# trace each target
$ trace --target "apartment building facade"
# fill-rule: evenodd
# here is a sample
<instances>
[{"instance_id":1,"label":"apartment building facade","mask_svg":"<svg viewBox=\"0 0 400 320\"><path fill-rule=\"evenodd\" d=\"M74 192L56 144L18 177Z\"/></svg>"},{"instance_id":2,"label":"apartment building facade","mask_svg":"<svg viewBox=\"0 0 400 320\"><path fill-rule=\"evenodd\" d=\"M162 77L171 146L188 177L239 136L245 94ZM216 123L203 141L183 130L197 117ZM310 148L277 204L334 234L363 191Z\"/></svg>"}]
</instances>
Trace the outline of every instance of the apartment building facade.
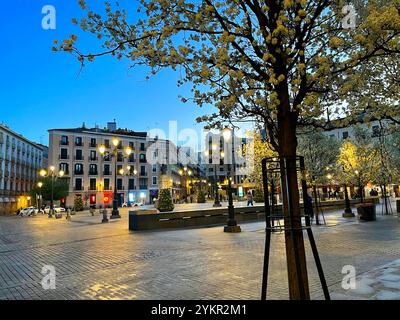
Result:
<instances>
[{"instance_id":1,"label":"apartment building facade","mask_svg":"<svg viewBox=\"0 0 400 320\"><path fill-rule=\"evenodd\" d=\"M35 185L38 177L38 172L42 166L43 158L43 148L13 131L5 125L0 124L0 214L10 213L14 212L19 208L28 206L32 204L32 200L30 197L30 192Z\"/></svg>"},{"instance_id":2,"label":"apartment building facade","mask_svg":"<svg viewBox=\"0 0 400 320\"><path fill-rule=\"evenodd\" d=\"M117 190L119 206L125 202L138 203L151 203L158 193L158 166L152 166L147 160L147 149L149 142L146 132L140 132L118 129L115 122L110 122L105 129L93 128L86 128L83 124L82 128L62 129L49 129L49 165L54 165L58 171L64 171L64 178L69 180L69 194L63 205L72 206L76 197L82 197L85 206L110 206L113 200L115 187ZM105 146L106 154L114 148L112 142L115 137L119 140L118 149L118 157L114 158L100 153L99 146ZM133 151L128 157L123 151L128 147ZM114 167L117 160L117 171ZM115 174L117 179L115 184Z\"/></svg>"}]
</instances>

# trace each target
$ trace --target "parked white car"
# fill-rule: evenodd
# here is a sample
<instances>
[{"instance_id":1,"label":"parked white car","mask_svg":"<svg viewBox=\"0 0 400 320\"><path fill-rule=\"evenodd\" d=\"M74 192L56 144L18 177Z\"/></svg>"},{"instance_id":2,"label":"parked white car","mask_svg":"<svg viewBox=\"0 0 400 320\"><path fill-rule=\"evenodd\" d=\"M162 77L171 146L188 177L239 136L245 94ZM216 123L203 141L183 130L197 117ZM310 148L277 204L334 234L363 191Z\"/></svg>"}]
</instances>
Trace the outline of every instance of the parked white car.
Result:
<instances>
[{"instance_id":1,"label":"parked white car","mask_svg":"<svg viewBox=\"0 0 400 320\"><path fill-rule=\"evenodd\" d=\"M55 205L53 207L55 213L62 213L66 211L65 208ZM49 214L50 210L50 206L46 206L44 210L45 213L48 214Z\"/></svg>"},{"instance_id":2,"label":"parked white car","mask_svg":"<svg viewBox=\"0 0 400 320\"><path fill-rule=\"evenodd\" d=\"M35 207L31 206L26 208L25 208L20 211L19 215L22 216L30 216L38 214L39 212L42 213L43 213L43 210L40 210Z\"/></svg>"}]
</instances>

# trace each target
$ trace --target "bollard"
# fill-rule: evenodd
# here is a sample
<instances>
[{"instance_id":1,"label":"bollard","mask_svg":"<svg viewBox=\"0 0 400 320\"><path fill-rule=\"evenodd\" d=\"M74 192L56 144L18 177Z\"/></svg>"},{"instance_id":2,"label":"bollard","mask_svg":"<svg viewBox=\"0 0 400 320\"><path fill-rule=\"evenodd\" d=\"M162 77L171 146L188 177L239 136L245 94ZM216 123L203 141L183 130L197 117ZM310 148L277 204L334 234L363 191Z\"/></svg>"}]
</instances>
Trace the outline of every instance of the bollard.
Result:
<instances>
[{"instance_id":1,"label":"bollard","mask_svg":"<svg viewBox=\"0 0 400 320\"><path fill-rule=\"evenodd\" d=\"M103 216L102 223L108 223L107 212L107 211L105 208L102 213L103 213Z\"/></svg>"}]
</instances>

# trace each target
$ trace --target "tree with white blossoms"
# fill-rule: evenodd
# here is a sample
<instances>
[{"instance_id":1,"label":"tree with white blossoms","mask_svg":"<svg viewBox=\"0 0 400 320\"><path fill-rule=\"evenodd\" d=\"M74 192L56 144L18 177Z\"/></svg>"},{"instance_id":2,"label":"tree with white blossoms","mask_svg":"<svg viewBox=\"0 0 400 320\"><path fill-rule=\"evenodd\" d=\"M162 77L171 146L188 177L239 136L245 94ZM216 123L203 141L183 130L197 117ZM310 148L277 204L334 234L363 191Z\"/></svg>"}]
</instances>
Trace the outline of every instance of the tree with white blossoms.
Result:
<instances>
[{"instance_id":1,"label":"tree with white blossoms","mask_svg":"<svg viewBox=\"0 0 400 320\"><path fill-rule=\"evenodd\" d=\"M297 174L293 160L297 148L296 127L300 124L323 125L322 115L327 113L352 115L358 109L346 102L365 82L366 64L375 63L386 72L380 62L393 57L393 61L397 61L400 53L399 40L400 29L399 0L358 0L367 6L365 17L352 29L348 29L342 21L347 15L341 11L348 1L336 0L141 0L136 17L132 15L128 20L126 11L113 1L105 2L105 14L93 12L84 0L80 0L80 5L87 13L86 17L72 22L80 25L83 30L92 33L101 40L105 50L97 52L83 52L75 34L60 43L55 44L54 49L67 51L76 55L82 64L104 55L112 55L119 59L126 58L134 65L149 65L151 74L156 74L163 66L181 70L182 76L177 83L193 83L193 97L184 97L183 102L190 98L198 105L215 105L217 112L197 119L208 122L209 126L218 126L227 121L254 119L263 122L268 131L271 143L280 156L287 159L287 174L283 180L283 208L286 226L291 225L295 230L285 232L288 267L289 294L291 299L310 299L299 203L299 194L297 190ZM381 85L374 89L383 95L388 93ZM132 0L132 6L138 2ZM296 190L289 193L284 190Z\"/></svg>"}]
</instances>

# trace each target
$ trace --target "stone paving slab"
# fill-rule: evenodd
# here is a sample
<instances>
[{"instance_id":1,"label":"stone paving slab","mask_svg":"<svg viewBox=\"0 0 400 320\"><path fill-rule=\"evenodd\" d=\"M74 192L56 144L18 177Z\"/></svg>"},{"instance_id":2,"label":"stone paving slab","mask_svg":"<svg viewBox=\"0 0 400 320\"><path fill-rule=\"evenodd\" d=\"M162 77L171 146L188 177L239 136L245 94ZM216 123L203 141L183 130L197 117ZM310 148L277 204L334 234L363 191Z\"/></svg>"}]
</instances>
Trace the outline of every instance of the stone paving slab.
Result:
<instances>
[{"instance_id":1,"label":"stone paving slab","mask_svg":"<svg viewBox=\"0 0 400 320\"><path fill-rule=\"evenodd\" d=\"M259 299L261 282L265 232L265 222L242 223L242 234L224 234L221 227L163 231L157 232L129 232L127 214L122 214L122 218L102 225L100 216L73 216L71 222L64 219L52 219L42 216L32 218L0 217L0 299ZM327 226L313 226L314 232L328 284L336 299L345 296L350 299L354 297L341 289L342 267L347 264L354 265L359 275L400 258L400 224L397 216L378 216L378 221L363 223L354 218L341 218L341 212L326 213ZM283 233L274 233L272 239L268 299L287 299L287 277ZM305 234L311 297L317 299L323 298L316 270L307 239ZM53 265L56 269L56 290L44 290L41 285L43 265ZM388 293L383 292L383 297L391 297ZM383 282L390 282L390 278L383 278Z\"/></svg>"}]
</instances>

